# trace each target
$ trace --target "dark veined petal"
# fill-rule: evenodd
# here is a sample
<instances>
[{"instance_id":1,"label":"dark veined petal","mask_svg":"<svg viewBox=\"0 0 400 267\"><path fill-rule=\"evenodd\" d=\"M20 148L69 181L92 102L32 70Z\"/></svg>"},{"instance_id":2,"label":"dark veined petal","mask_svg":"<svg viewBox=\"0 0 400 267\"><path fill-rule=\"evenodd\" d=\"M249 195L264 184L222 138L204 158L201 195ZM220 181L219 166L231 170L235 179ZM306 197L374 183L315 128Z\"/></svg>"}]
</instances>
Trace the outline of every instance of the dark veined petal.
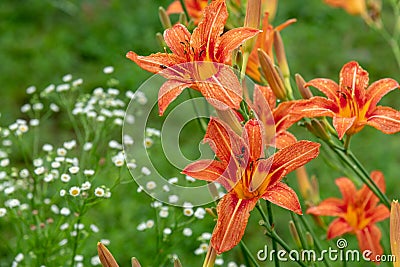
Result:
<instances>
[{"instance_id":1,"label":"dark veined petal","mask_svg":"<svg viewBox=\"0 0 400 267\"><path fill-rule=\"evenodd\" d=\"M257 35L261 30L244 27L240 28L236 28L229 31L223 34L218 45L218 50L216 53L215 59L219 62L225 63L231 59L231 54L233 50L237 48L241 45L247 40Z\"/></svg>"},{"instance_id":2,"label":"dark veined petal","mask_svg":"<svg viewBox=\"0 0 400 267\"><path fill-rule=\"evenodd\" d=\"M351 61L343 66L340 72L339 91L347 91L356 96L354 97L360 106L365 98L366 89L368 85L369 81L368 72L361 68L357 62Z\"/></svg>"},{"instance_id":3,"label":"dark veined petal","mask_svg":"<svg viewBox=\"0 0 400 267\"><path fill-rule=\"evenodd\" d=\"M312 86L316 88L327 96L327 98L332 100L334 101L338 101L338 97L339 85L335 82L333 80L321 78L317 78L310 81L305 84L306 87L311 86Z\"/></svg>"},{"instance_id":4,"label":"dark veined petal","mask_svg":"<svg viewBox=\"0 0 400 267\"><path fill-rule=\"evenodd\" d=\"M282 176L281 170L284 170L286 174L304 165L310 161L318 156L320 144L308 141L303 140L283 148L273 155L273 163L270 170L271 180L271 186L282 179L281 174Z\"/></svg>"},{"instance_id":5,"label":"dark veined petal","mask_svg":"<svg viewBox=\"0 0 400 267\"><path fill-rule=\"evenodd\" d=\"M218 119L211 116L205 136L204 141L209 143L210 146L220 160L224 162L227 165L231 160L238 163L239 159L243 165L247 165L248 160L249 156L249 150L247 145L242 138L235 133L230 127Z\"/></svg>"},{"instance_id":6,"label":"dark veined petal","mask_svg":"<svg viewBox=\"0 0 400 267\"><path fill-rule=\"evenodd\" d=\"M158 97L159 115L163 115L169 104L179 96L184 89L191 86L190 84L187 84L177 80L167 80L161 87L159 91Z\"/></svg>"},{"instance_id":7,"label":"dark veined petal","mask_svg":"<svg viewBox=\"0 0 400 267\"><path fill-rule=\"evenodd\" d=\"M165 53L158 53L147 56L139 56L135 53L131 51L126 54L127 58L133 61L140 67L145 70L153 73L157 73L165 69L166 67L171 66L182 63L186 61L177 55Z\"/></svg>"},{"instance_id":8,"label":"dark veined petal","mask_svg":"<svg viewBox=\"0 0 400 267\"><path fill-rule=\"evenodd\" d=\"M294 190L287 185L281 182L277 183L273 187L269 187L267 191L262 197L263 198L279 206L292 211L296 213L301 215L302 213L301 207L296 193Z\"/></svg>"},{"instance_id":9,"label":"dark veined petal","mask_svg":"<svg viewBox=\"0 0 400 267\"><path fill-rule=\"evenodd\" d=\"M327 232L327 238L330 239L340 236L344 234L352 231L354 229L342 218L337 218L330 224L328 229Z\"/></svg>"},{"instance_id":10,"label":"dark veined petal","mask_svg":"<svg viewBox=\"0 0 400 267\"><path fill-rule=\"evenodd\" d=\"M345 177L343 177L335 180L335 182L339 189L342 195L343 201L346 203L354 203L354 201L356 197L357 191L355 186L353 182L349 179Z\"/></svg>"},{"instance_id":11,"label":"dark veined petal","mask_svg":"<svg viewBox=\"0 0 400 267\"><path fill-rule=\"evenodd\" d=\"M383 251L383 250L380 244L380 240L382 235L380 230L376 225L372 224L373 225L369 225L363 229L356 232L356 234L359 245L361 251L369 250L373 253L369 256L371 260L375 260L377 255L382 255Z\"/></svg>"},{"instance_id":12,"label":"dark veined petal","mask_svg":"<svg viewBox=\"0 0 400 267\"><path fill-rule=\"evenodd\" d=\"M342 139L347 130L349 130L353 125L356 119L356 117L349 118L345 117L335 116L333 119L333 125L336 130L338 134L338 138L341 139Z\"/></svg>"},{"instance_id":13,"label":"dark veined petal","mask_svg":"<svg viewBox=\"0 0 400 267\"><path fill-rule=\"evenodd\" d=\"M217 224L213 232L211 240L211 244L218 254L220 254L231 249L239 243L242 238L250 215L250 211L254 208L258 200L257 198L245 199L239 199L235 193L232 191L225 195L218 204L217 208L218 218Z\"/></svg>"},{"instance_id":14,"label":"dark veined petal","mask_svg":"<svg viewBox=\"0 0 400 267\"><path fill-rule=\"evenodd\" d=\"M317 206L312 207L307 210L307 214L311 214L319 216L321 215L324 216L338 216L345 212L344 208L345 208L346 205L344 204L343 200L336 198L328 198L323 201Z\"/></svg>"},{"instance_id":15,"label":"dark veined petal","mask_svg":"<svg viewBox=\"0 0 400 267\"><path fill-rule=\"evenodd\" d=\"M203 17L196 29L194 29L190 43L194 50L195 54L199 57L203 52L207 56L213 57L215 54L215 50L217 46L220 35L223 31L224 26L228 16L225 0L213 0L204 10ZM199 60L203 60L200 57Z\"/></svg>"},{"instance_id":16,"label":"dark veined petal","mask_svg":"<svg viewBox=\"0 0 400 267\"><path fill-rule=\"evenodd\" d=\"M172 28L164 30L164 39L166 43L173 53L179 56L180 57L185 58L187 53L189 53L189 43L191 36L191 35L187 29L184 25L177 23L179 24L175 24Z\"/></svg>"},{"instance_id":17,"label":"dark veined petal","mask_svg":"<svg viewBox=\"0 0 400 267\"><path fill-rule=\"evenodd\" d=\"M396 133L400 131L400 112L396 110L389 107L379 106L373 111L373 113L369 115L368 119L367 124L387 134L392 134Z\"/></svg>"},{"instance_id":18,"label":"dark veined petal","mask_svg":"<svg viewBox=\"0 0 400 267\"><path fill-rule=\"evenodd\" d=\"M366 100L368 104L367 105L369 106L369 110L373 110L382 97L391 91L397 88L399 88L399 86L398 82L392 79L388 78L384 79L382 79L375 82L371 84L367 90L366 95Z\"/></svg>"}]
</instances>

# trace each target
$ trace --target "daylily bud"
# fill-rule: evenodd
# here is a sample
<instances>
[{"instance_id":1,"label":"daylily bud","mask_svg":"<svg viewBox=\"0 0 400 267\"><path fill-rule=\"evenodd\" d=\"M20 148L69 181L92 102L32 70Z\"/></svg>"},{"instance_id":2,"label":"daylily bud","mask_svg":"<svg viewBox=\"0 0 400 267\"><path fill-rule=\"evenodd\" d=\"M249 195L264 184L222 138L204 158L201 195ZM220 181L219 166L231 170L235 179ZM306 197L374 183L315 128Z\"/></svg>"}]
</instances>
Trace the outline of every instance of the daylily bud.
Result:
<instances>
[{"instance_id":1,"label":"daylily bud","mask_svg":"<svg viewBox=\"0 0 400 267\"><path fill-rule=\"evenodd\" d=\"M186 13L180 13L179 18L179 20L178 20L180 24L186 25L188 24L188 20L185 14Z\"/></svg>"},{"instance_id":2,"label":"daylily bud","mask_svg":"<svg viewBox=\"0 0 400 267\"><path fill-rule=\"evenodd\" d=\"M311 119L311 122L306 122L305 125L307 129L317 137L323 140L328 141L331 139L330 136L327 131L325 125L324 127L324 123L321 123L319 120L315 119Z\"/></svg>"},{"instance_id":3,"label":"daylily bud","mask_svg":"<svg viewBox=\"0 0 400 267\"><path fill-rule=\"evenodd\" d=\"M239 68L240 69L242 68L243 62L243 56L242 52L238 49L236 49L233 51L232 58L232 64L234 68L235 66Z\"/></svg>"},{"instance_id":4,"label":"daylily bud","mask_svg":"<svg viewBox=\"0 0 400 267\"><path fill-rule=\"evenodd\" d=\"M247 5L244 27L246 27L258 29L260 25L261 13L261 0L248 0ZM246 53L250 54L255 44L256 38L254 37L245 42L243 46L243 50L245 54Z\"/></svg>"},{"instance_id":5,"label":"daylily bud","mask_svg":"<svg viewBox=\"0 0 400 267\"><path fill-rule=\"evenodd\" d=\"M137 260L134 256L131 260L132 267L141 267L141 266L138 260Z\"/></svg>"},{"instance_id":6,"label":"daylily bud","mask_svg":"<svg viewBox=\"0 0 400 267\"><path fill-rule=\"evenodd\" d=\"M273 43L277 60L279 67L280 70L283 76L283 79L287 94L289 97L289 99L292 99L292 90L290 82L290 72L285 52L283 41L280 34L280 31L276 30L275 29L274 36L274 41Z\"/></svg>"},{"instance_id":7,"label":"daylily bud","mask_svg":"<svg viewBox=\"0 0 400 267\"><path fill-rule=\"evenodd\" d=\"M104 267L118 267L118 265L111 253L101 242L98 242L97 245L98 255L101 262Z\"/></svg>"},{"instance_id":8,"label":"daylily bud","mask_svg":"<svg viewBox=\"0 0 400 267\"><path fill-rule=\"evenodd\" d=\"M308 204L315 205L320 201L319 195L318 185L316 181L317 180L312 181L311 182L306 171L306 169L303 165L302 167L296 169L297 182L298 181L300 192L303 197Z\"/></svg>"},{"instance_id":9,"label":"daylily bud","mask_svg":"<svg viewBox=\"0 0 400 267\"><path fill-rule=\"evenodd\" d=\"M392 255L394 255L396 260L393 262L393 266L396 267L400 267L400 205L397 200L393 200L391 205L390 224L390 237L391 249Z\"/></svg>"},{"instance_id":10,"label":"daylily bud","mask_svg":"<svg viewBox=\"0 0 400 267\"><path fill-rule=\"evenodd\" d=\"M293 220L289 221L289 229L294 241L295 241L296 244L299 249L302 249L302 246L300 238L297 230L295 225L293 221L291 221Z\"/></svg>"},{"instance_id":11,"label":"daylily bud","mask_svg":"<svg viewBox=\"0 0 400 267\"><path fill-rule=\"evenodd\" d=\"M214 218L217 218L217 216L214 212L213 209L209 208L205 208L205 211Z\"/></svg>"},{"instance_id":12,"label":"daylily bud","mask_svg":"<svg viewBox=\"0 0 400 267\"><path fill-rule=\"evenodd\" d=\"M312 97L314 96L309 88L310 87L305 87L306 82L305 81L301 75L296 73L295 76L296 83L299 91L303 99L308 99Z\"/></svg>"},{"instance_id":13,"label":"daylily bud","mask_svg":"<svg viewBox=\"0 0 400 267\"><path fill-rule=\"evenodd\" d=\"M217 188L215 185L215 183L209 183L207 184L210 192L214 200L218 199L219 197L218 189Z\"/></svg>"},{"instance_id":14,"label":"daylily bud","mask_svg":"<svg viewBox=\"0 0 400 267\"><path fill-rule=\"evenodd\" d=\"M167 13L163 7L159 7L159 18L164 29L168 29L172 27L172 25L169 17Z\"/></svg>"},{"instance_id":15,"label":"daylily bud","mask_svg":"<svg viewBox=\"0 0 400 267\"><path fill-rule=\"evenodd\" d=\"M314 248L314 240L312 236L309 232L306 232L305 235L306 237L307 247L309 250Z\"/></svg>"},{"instance_id":16,"label":"daylily bud","mask_svg":"<svg viewBox=\"0 0 400 267\"><path fill-rule=\"evenodd\" d=\"M159 31L157 34L156 32L156 37L157 41L161 48L161 49L165 49L167 46L167 45L164 39L162 34Z\"/></svg>"},{"instance_id":17,"label":"daylily bud","mask_svg":"<svg viewBox=\"0 0 400 267\"><path fill-rule=\"evenodd\" d=\"M269 16L268 18L270 22L273 21L274 18L276 13L278 2L277 0L266 0L265 2L264 0L262 4L263 8L263 13L264 13L268 12Z\"/></svg>"},{"instance_id":18,"label":"daylily bud","mask_svg":"<svg viewBox=\"0 0 400 267\"><path fill-rule=\"evenodd\" d=\"M265 77L269 85L277 98L281 100L285 100L288 98L287 97L284 85L282 80L279 74L276 70L272 61L265 51L258 49L258 56L260 63L262 71L262 73Z\"/></svg>"}]
</instances>

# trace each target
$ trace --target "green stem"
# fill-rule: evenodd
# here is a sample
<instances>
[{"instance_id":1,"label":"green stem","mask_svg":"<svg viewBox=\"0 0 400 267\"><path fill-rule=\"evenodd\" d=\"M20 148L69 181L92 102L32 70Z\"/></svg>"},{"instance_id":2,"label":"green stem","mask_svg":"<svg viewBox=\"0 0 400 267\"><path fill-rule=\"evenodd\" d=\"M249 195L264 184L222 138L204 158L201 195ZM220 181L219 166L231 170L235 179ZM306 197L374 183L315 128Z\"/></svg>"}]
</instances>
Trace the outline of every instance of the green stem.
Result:
<instances>
[{"instance_id":1,"label":"green stem","mask_svg":"<svg viewBox=\"0 0 400 267\"><path fill-rule=\"evenodd\" d=\"M317 250L321 253L322 249L321 245L319 241L319 240L315 234L313 230L308 223L308 221L303 217L305 216L298 216L299 217L301 222L305 228L311 235L313 237L314 243L315 246ZM330 263L329 263L325 257L323 257L323 261L326 267L331 267ZM294 215L296 216L298 215Z\"/></svg>"},{"instance_id":2,"label":"green stem","mask_svg":"<svg viewBox=\"0 0 400 267\"><path fill-rule=\"evenodd\" d=\"M332 149L346 165L350 167L360 178L364 184L366 184L371 191L380 199L380 201L390 209L390 202L386 195L383 193L371 178L368 173L359 161L354 155L351 151L347 151L344 149L330 143L328 143Z\"/></svg>"},{"instance_id":3,"label":"green stem","mask_svg":"<svg viewBox=\"0 0 400 267\"><path fill-rule=\"evenodd\" d=\"M205 120L201 119L199 111L195 104L192 105L196 114L196 120L198 123L201 130L205 133L207 129L207 124L203 121ZM194 97L190 88L189 90L187 90L189 94L190 99L194 99Z\"/></svg>"},{"instance_id":4,"label":"green stem","mask_svg":"<svg viewBox=\"0 0 400 267\"><path fill-rule=\"evenodd\" d=\"M242 239L240 242L242 248L250 260L253 264L254 266L259 267L259 265L254 257L251 253L250 251L243 241Z\"/></svg>"},{"instance_id":5,"label":"green stem","mask_svg":"<svg viewBox=\"0 0 400 267\"><path fill-rule=\"evenodd\" d=\"M185 15L186 16L188 21L190 20L190 17L188 11L184 2L184 0L179 0Z\"/></svg>"},{"instance_id":6,"label":"green stem","mask_svg":"<svg viewBox=\"0 0 400 267\"><path fill-rule=\"evenodd\" d=\"M271 230L274 231L274 222L272 210L271 203L268 201L266 201L267 206L268 218L269 223L271 226ZM274 253L274 262L276 267L278 267L280 266L278 257L277 253ZM273 238L272 242L272 246L274 251L278 251L277 243Z\"/></svg>"}]
</instances>

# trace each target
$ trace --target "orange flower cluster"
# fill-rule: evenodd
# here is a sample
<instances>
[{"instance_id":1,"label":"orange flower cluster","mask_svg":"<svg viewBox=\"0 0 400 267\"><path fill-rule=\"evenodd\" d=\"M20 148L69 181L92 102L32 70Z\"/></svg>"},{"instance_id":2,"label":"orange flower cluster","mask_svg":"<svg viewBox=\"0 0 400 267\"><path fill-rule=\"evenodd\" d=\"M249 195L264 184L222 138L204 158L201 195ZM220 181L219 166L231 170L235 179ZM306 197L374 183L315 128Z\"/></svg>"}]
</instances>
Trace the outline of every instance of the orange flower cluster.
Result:
<instances>
[{"instance_id":1,"label":"orange flower cluster","mask_svg":"<svg viewBox=\"0 0 400 267\"><path fill-rule=\"evenodd\" d=\"M159 73L167 79L159 93L159 109L161 116L170 103L186 88L197 90L217 109L229 110L231 121L224 121L215 117L210 118L204 139L215 153L217 159L198 161L187 166L182 172L197 179L222 184L228 193L219 201L217 208L218 220L210 242L217 253L228 251L239 243L244 233L251 212L261 198L301 215L301 206L295 191L282 181L285 176L318 156L320 144L308 141L297 141L294 135L287 131L289 127L303 118L331 117L339 139L356 134L368 125L388 134L400 132L400 112L390 107L376 106L381 97L400 86L394 79L382 79L369 85L368 73L355 61L345 64L340 72L339 84L329 79L314 79L305 84L305 88L313 86L327 97L318 96L303 100L290 99L288 84L283 79L289 72L279 32L296 20L290 20L275 28L268 22L268 14L265 14L261 24L262 32L256 28L240 27L223 32L228 16L225 0L215 0L206 6L207 1L185 1L189 14L198 25L191 34L184 25L178 23L164 32L164 39L172 53L158 53L147 56L139 56L131 51L126 56L142 68L153 73ZM375 224L389 217L389 210L378 202L378 198L365 186L358 191L348 178L338 178L336 182L344 199L330 198L307 210L308 214L338 216L328 229L328 238L333 238L348 232L356 234L361 249L370 249L376 255L382 254L380 243L381 232ZM256 43L246 63L248 75L257 83L251 99L242 88L242 80L229 68L220 67L232 63L232 52L240 54L240 46L256 36ZM354 13L363 6L362 1L327 1ZM380 189L384 192L384 178L380 172L374 172L370 175ZM167 12L180 12L178 2L174 2ZM272 145L279 150L271 156L264 152ZM278 60L278 66L274 66L274 55ZM325 131L321 123L319 131Z\"/></svg>"}]
</instances>

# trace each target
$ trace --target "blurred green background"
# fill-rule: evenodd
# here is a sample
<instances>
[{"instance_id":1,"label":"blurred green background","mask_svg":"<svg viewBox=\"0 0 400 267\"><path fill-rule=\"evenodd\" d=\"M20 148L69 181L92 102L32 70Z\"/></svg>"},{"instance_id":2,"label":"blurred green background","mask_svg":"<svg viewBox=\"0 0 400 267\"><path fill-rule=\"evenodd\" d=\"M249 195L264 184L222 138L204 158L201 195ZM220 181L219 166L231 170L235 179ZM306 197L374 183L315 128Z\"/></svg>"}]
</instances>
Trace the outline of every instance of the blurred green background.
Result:
<instances>
[{"instance_id":1,"label":"blurred green background","mask_svg":"<svg viewBox=\"0 0 400 267\"><path fill-rule=\"evenodd\" d=\"M125 58L126 51L132 50L143 56L160 50L155 38L155 32L163 32L157 14L158 6L167 7L171 0L144 1L102 0L97 1L57 0L2 0L0 6L0 87L1 125L9 124L20 116L19 107L26 102L25 89L32 85L43 88L51 83L58 82L63 75L70 73L75 77L84 77L88 89L104 85L99 82L102 68L110 65L115 67L114 76L120 81L119 88L136 90L150 75ZM371 81L386 77L400 79L399 71L390 48L378 34L365 25L361 18L350 16L342 10L328 7L320 0L295 1L291 0L280 0L277 15L273 24L277 25L290 18L297 18L298 22L282 31L289 63L292 73L301 73L306 80L318 77L332 78L337 81L340 68L349 60L357 60L370 74ZM143 255L153 243L154 238L143 234L137 235L136 226L144 217L144 210L149 209L150 199L145 199L139 203L133 202L131 197L136 191L136 186L119 186L108 203L101 204L100 210L93 212L93 216L97 216L104 233L112 242L111 248L119 260L127 265L131 256L137 256L144 262L151 262L151 254ZM400 196L398 187L400 156L400 143L398 135L387 136L371 128L367 128L353 139L352 148L369 170L378 169L383 171L387 180L389 198L396 198ZM337 190L333 185L333 179L343 174L338 170L332 170L321 157L309 165L309 173L318 175L322 198L333 195L339 195ZM262 248L265 241L258 229L249 231L248 239L253 238L258 241L250 245L253 252ZM381 103L399 109L400 105L398 90L384 98ZM282 234L287 236L287 213L282 212L277 224L282 226ZM198 244L174 244L176 250L195 249ZM389 24L393 19L384 0L383 17ZM303 129L295 127L294 131L300 136L310 138ZM293 174L288 179L296 187ZM213 225L212 219L208 218L209 225ZM252 219L256 225L258 217ZM283 211L276 207L277 212Z\"/></svg>"}]
</instances>

